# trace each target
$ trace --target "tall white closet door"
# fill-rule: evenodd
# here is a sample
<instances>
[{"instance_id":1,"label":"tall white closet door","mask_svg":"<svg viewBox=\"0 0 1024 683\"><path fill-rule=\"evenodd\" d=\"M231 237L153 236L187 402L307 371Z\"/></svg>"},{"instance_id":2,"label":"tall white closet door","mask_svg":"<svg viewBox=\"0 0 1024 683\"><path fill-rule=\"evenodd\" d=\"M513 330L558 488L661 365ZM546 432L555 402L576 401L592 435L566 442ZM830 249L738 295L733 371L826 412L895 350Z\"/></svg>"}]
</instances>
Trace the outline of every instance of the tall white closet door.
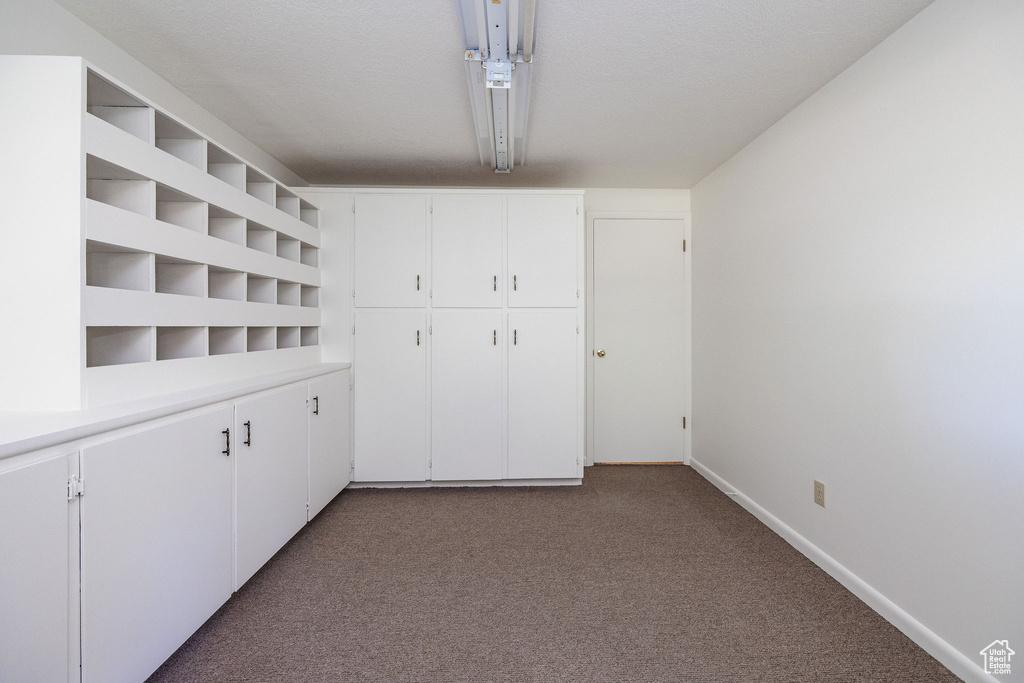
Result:
<instances>
[{"instance_id":1,"label":"tall white closet door","mask_svg":"<svg viewBox=\"0 0 1024 683\"><path fill-rule=\"evenodd\" d=\"M236 531L235 588L239 588L283 546L307 521L308 456L307 389L306 385L296 385L237 403L235 407L235 425L233 446L236 457Z\"/></svg>"},{"instance_id":2,"label":"tall white closet door","mask_svg":"<svg viewBox=\"0 0 1024 683\"><path fill-rule=\"evenodd\" d=\"M528 478L576 478L577 474L578 401L577 310L566 310L509 312L508 348L508 477L513 479Z\"/></svg>"},{"instance_id":3,"label":"tall white closet door","mask_svg":"<svg viewBox=\"0 0 1024 683\"><path fill-rule=\"evenodd\" d=\"M501 311L435 311L432 318L431 387L431 479L436 480L489 480L502 478L503 389L502 380L504 346Z\"/></svg>"},{"instance_id":4,"label":"tall white closet door","mask_svg":"<svg viewBox=\"0 0 1024 683\"><path fill-rule=\"evenodd\" d=\"M308 519L312 519L349 483L351 459L350 442L350 411L349 370L309 381L309 504Z\"/></svg>"},{"instance_id":5,"label":"tall white closet door","mask_svg":"<svg viewBox=\"0 0 1024 683\"><path fill-rule=\"evenodd\" d=\"M232 408L221 408L81 450L81 475L86 488L81 500L81 618L82 682L143 681L230 597L232 590L232 466L238 452L233 430L230 457L224 454L226 439L222 432L231 426Z\"/></svg>"},{"instance_id":6,"label":"tall white closet door","mask_svg":"<svg viewBox=\"0 0 1024 683\"><path fill-rule=\"evenodd\" d=\"M359 194L354 197L354 273L355 307L425 307L428 288L426 249L427 243L428 197L424 195L394 194Z\"/></svg>"},{"instance_id":7,"label":"tall white closet door","mask_svg":"<svg viewBox=\"0 0 1024 683\"><path fill-rule=\"evenodd\" d=\"M354 480L364 482L425 481L427 468L426 449L426 352L427 336L426 315L421 312L377 311L357 311L354 317L354 356L355 382L354 441L355 447Z\"/></svg>"},{"instance_id":8,"label":"tall white closet door","mask_svg":"<svg viewBox=\"0 0 1024 683\"><path fill-rule=\"evenodd\" d=\"M69 517L73 507L67 500L66 489L69 473L69 457L74 458L76 471L78 456L63 455L20 468L0 472L0 615L0 681L67 681L69 669Z\"/></svg>"},{"instance_id":9,"label":"tall white closet door","mask_svg":"<svg viewBox=\"0 0 1024 683\"><path fill-rule=\"evenodd\" d=\"M578 303L578 270L579 248L577 242L577 198L573 196L526 195L508 197L508 271L507 275L508 305L512 307L576 307Z\"/></svg>"},{"instance_id":10,"label":"tall white closet door","mask_svg":"<svg viewBox=\"0 0 1024 683\"><path fill-rule=\"evenodd\" d=\"M502 269L502 244L503 210L501 197L484 195L438 195L433 198L432 231L432 304L436 307L501 307L503 282Z\"/></svg>"}]
</instances>

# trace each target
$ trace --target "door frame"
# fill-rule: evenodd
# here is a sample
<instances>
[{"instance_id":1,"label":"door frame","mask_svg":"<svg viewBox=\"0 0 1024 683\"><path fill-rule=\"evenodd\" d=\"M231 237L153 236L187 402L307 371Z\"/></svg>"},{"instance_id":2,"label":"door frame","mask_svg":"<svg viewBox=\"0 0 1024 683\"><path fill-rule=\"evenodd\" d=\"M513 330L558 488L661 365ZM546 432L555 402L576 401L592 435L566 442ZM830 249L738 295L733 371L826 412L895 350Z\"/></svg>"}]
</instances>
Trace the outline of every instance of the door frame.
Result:
<instances>
[{"instance_id":1,"label":"door frame","mask_svg":"<svg viewBox=\"0 0 1024 683\"><path fill-rule=\"evenodd\" d=\"M683 348L686 382L684 388L684 405L687 418L687 425L683 432L683 464L689 466L691 460L692 408L692 289L691 266L692 243L691 232L691 212L599 211L586 211L585 264L585 310L586 330L585 349L586 371L586 447L585 466L594 466L594 405L595 397L594 362L595 358L594 295L594 272L595 268L594 225L596 220L680 220L684 222L683 237L686 241L686 250L684 254L684 327Z\"/></svg>"}]
</instances>

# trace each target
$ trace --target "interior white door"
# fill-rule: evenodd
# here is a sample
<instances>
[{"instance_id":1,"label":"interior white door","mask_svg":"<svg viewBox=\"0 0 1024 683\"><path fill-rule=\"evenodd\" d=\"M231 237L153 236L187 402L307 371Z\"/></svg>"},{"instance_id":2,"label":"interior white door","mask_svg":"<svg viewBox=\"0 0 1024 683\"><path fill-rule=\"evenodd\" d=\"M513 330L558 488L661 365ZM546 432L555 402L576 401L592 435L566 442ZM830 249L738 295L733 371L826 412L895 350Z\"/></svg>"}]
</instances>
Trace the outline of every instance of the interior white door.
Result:
<instances>
[{"instance_id":1,"label":"interior white door","mask_svg":"<svg viewBox=\"0 0 1024 683\"><path fill-rule=\"evenodd\" d=\"M317 514L349 483L351 458L350 453L350 410L349 369L309 381L309 504L308 519L310 520Z\"/></svg>"},{"instance_id":2,"label":"interior white door","mask_svg":"<svg viewBox=\"0 0 1024 683\"><path fill-rule=\"evenodd\" d=\"M576 307L578 303L578 264L579 254L577 240L578 227L577 200L575 196L517 195L507 199L508 235L508 268L507 279L508 305L512 307Z\"/></svg>"},{"instance_id":3,"label":"interior white door","mask_svg":"<svg viewBox=\"0 0 1024 683\"><path fill-rule=\"evenodd\" d=\"M432 305L436 307L501 307L503 211L501 196L477 195L435 195L433 199L431 238L432 246Z\"/></svg>"},{"instance_id":4,"label":"interior white door","mask_svg":"<svg viewBox=\"0 0 1024 683\"><path fill-rule=\"evenodd\" d=\"M503 389L502 385L504 342L501 310L471 311L435 311L432 317L431 386L431 479L436 480L490 480L502 478L503 422Z\"/></svg>"},{"instance_id":5,"label":"interior white door","mask_svg":"<svg viewBox=\"0 0 1024 683\"><path fill-rule=\"evenodd\" d=\"M222 432L231 426L231 408L219 408L81 450L81 471L86 490L81 499L81 634L82 682L143 681L230 597L232 590L232 464L237 452L236 440L231 438L231 456L225 455L226 439Z\"/></svg>"},{"instance_id":6,"label":"interior white door","mask_svg":"<svg viewBox=\"0 0 1024 683\"><path fill-rule=\"evenodd\" d=\"M424 195L400 194L357 194L354 199L354 305L358 307L424 307L426 300L427 284L426 259L428 208L428 197Z\"/></svg>"},{"instance_id":7,"label":"interior white door","mask_svg":"<svg viewBox=\"0 0 1024 683\"><path fill-rule=\"evenodd\" d=\"M426 413L427 407L426 376L427 325L425 313L402 311L358 311L354 317L355 332L353 366L355 370L354 413L354 480L362 482L388 482L425 481L427 474L427 457Z\"/></svg>"},{"instance_id":8,"label":"interior white door","mask_svg":"<svg viewBox=\"0 0 1024 683\"><path fill-rule=\"evenodd\" d=\"M307 522L308 455L307 386L295 385L235 403L235 438L236 466L235 489L236 513L235 588L239 588L281 548Z\"/></svg>"},{"instance_id":9,"label":"interior white door","mask_svg":"<svg viewBox=\"0 0 1024 683\"><path fill-rule=\"evenodd\" d=\"M578 476L577 452L578 416L577 349L577 309L560 310L510 312L508 319L508 477L512 479L539 478L574 478Z\"/></svg>"},{"instance_id":10,"label":"interior white door","mask_svg":"<svg viewBox=\"0 0 1024 683\"><path fill-rule=\"evenodd\" d=\"M598 219L594 221L594 434L594 462L682 462L684 454L683 424L686 392L685 287L683 242L685 222L681 220L644 220Z\"/></svg>"},{"instance_id":11,"label":"interior white door","mask_svg":"<svg viewBox=\"0 0 1024 683\"><path fill-rule=\"evenodd\" d=\"M69 518L72 506L67 500L66 489L69 473L69 458L73 458L76 472L78 455L62 455L26 466L4 470L6 463L0 462L0 602L0 681L67 681L69 672Z\"/></svg>"}]
</instances>

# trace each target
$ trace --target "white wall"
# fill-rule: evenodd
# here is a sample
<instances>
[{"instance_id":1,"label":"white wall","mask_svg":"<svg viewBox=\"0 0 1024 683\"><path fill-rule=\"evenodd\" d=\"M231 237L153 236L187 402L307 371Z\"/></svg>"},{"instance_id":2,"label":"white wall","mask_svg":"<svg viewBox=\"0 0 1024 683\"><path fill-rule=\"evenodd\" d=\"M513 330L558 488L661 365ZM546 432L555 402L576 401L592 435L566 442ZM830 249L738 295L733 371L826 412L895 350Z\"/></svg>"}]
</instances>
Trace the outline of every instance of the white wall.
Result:
<instances>
[{"instance_id":1,"label":"white wall","mask_svg":"<svg viewBox=\"0 0 1024 683\"><path fill-rule=\"evenodd\" d=\"M584 190L585 211L626 211L649 212L684 212L690 210L690 191L682 189L593 188Z\"/></svg>"},{"instance_id":2,"label":"white wall","mask_svg":"<svg viewBox=\"0 0 1024 683\"><path fill-rule=\"evenodd\" d=\"M4 0L0 16L0 54L81 56L125 83L164 109L176 115L245 159L288 185L306 185L302 179L183 94L142 64L52 0Z\"/></svg>"},{"instance_id":3,"label":"white wall","mask_svg":"<svg viewBox=\"0 0 1024 683\"><path fill-rule=\"evenodd\" d=\"M980 650L998 637L1024 653L1024 251L1024 2L939 0L693 188L694 459L896 604L888 615L899 622L901 609L933 634L918 630L916 637L962 676L980 677ZM811 502L814 478L827 483L827 510ZM1024 680L1024 655L1017 655L1016 674L999 680Z\"/></svg>"}]
</instances>

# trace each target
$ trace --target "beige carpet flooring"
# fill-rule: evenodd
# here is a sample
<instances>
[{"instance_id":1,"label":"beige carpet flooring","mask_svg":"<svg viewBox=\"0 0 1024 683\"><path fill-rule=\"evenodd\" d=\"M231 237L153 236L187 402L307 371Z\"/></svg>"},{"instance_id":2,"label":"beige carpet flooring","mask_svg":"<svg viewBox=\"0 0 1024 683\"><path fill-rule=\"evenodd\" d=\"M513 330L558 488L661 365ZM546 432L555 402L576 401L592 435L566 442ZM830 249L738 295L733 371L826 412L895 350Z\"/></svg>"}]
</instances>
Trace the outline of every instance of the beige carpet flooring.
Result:
<instances>
[{"instance_id":1,"label":"beige carpet flooring","mask_svg":"<svg viewBox=\"0 0 1024 683\"><path fill-rule=\"evenodd\" d=\"M150 678L154 682L315 681L580 681L890 681L934 683L959 680L830 577L688 467L679 466L588 467L582 487L355 490L344 491Z\"/></svg>"}]
</instances>

